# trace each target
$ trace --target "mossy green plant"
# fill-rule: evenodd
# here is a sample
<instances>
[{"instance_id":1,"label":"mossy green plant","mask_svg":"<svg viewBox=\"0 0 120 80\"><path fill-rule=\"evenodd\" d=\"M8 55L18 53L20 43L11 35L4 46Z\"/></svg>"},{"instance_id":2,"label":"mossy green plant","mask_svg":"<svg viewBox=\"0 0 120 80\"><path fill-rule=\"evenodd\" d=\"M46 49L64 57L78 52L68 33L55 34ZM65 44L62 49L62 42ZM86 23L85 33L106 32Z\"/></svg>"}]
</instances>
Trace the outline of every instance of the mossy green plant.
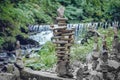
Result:
<instances>
[{"instance_id":1,"label":"mossy green plant","mask_svg":"<svg viewBox=\"0 0 120 80\"><path fill-rule=\"evenodd\" d=\"M56 56L55 51L55 45L51 42L49 41L45 43L45 46L44 44L38 53L36 53L40 56L36 58L37 57L26 59L28 58L24 58L24 60L26 67L29 67L35 70L47 69L53 67L56 63L57 59L56 61L56 57L55 54Z\"/></svg>"}]
</instances>

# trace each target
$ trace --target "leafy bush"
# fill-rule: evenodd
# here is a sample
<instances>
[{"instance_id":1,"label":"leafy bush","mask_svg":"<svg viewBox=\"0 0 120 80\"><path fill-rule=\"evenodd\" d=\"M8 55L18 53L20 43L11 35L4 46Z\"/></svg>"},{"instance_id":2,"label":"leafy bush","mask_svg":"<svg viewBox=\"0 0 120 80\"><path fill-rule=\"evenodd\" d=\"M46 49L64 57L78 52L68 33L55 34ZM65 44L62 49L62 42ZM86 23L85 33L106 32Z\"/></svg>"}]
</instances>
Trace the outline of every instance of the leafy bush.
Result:
<instances>
[{"instance_id":1,"label":"leafy bush","mask_svg":"<svg viewBox=\"0 0 120 80\"><path fill-rule=\"evenodd\" d=\"M35 70L47 69L51 67L53 67L54 63L55 64L57 60L56 61L55 50L55 45L51 42L45 42L47 43L43 46L42 47L38 53L36 53L40 56L38 57L36 57L28 59L24 59L25 63L27 67L30 67Z\"/></svg>"},{"instance_id":2,"label":"leafy bush","mask_svg":"<svg viewBox=\"0 0 120 80\"><path fill-rule=\"evenodd\" d=\"M53 19L54 18L56 17L56 13L55 12L57 8L58 5L56 1L52 2L54 0L48 0L50 1L44 0L39 0L41 1L37 0L36 1L32 0L20 0L16 1L12 0L3 1L5 0L1 1L0 2L0 32L3 32L2 37L5 33L5 36L3 37L4 41L5 39L4 37L11 37L15 38L15 36L20 34L21 35L26 36L28 25L39 24L49 24L54 22ZM52 5L55 4L57 5Z\"/></svg>"},{"instance_id":3,"label":"leafy bush","mask_svg":"<svg viewBox=\"0 0 120 80\"><path fill-rule=\"evenodd\" d=\"M118 22L120 18L119 13L120 15L119 10L120 6L119 5L120 1L119 0L113 1L115 0L109 0L111 1L106 0L100 1L102 0L68 0L70 1L66 0L68 1L62 0L56 0L66 7L65 14L65 16L69 19L68 22L86 22L97 21L95 22L102 21L109 21L118 20Z\"/></svg>"},{"instance_id":4,"label":"leafy bush","mask_svg":"<svg viewBox=\"0 0 120 80\"><path fill-rule=\"evenodd\" d=\"M42 57L40 59L43 64L44 64L46 68L48 67L52 67L55 63L56 61L56 57L55 54L56 56L55 51L55 45L51 42L47 42L42 48L39 52L39 55Z\"/></svg>"},{"instance_id":5,"label":"leafy bush","mask_svg":"<svg viewBox=\"0 0 120 80\"><path fill-rule=\"evenodd\" d=\"M74 44L71 49L71 53L72 61L76 60L84 62L86 59L87 54L92 51L93 44L92 40L91 42L88 46L87 44L82 45L78 44Z\"/></svg>"}]
</instances>

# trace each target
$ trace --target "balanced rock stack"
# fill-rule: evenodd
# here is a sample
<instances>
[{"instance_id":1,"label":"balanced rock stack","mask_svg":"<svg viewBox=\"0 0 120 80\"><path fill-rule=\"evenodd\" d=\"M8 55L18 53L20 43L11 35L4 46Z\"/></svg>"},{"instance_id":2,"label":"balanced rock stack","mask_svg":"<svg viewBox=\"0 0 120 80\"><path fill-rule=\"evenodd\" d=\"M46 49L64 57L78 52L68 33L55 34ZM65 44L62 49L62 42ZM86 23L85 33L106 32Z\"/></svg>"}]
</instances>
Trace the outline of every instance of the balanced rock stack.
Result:
<instances>
[{"instance_id":1,"label":"balanced rock stack","mask_svg":"<svg viewBox=\"0 0 120 80\"><path fill-rule=\"evenodd\" d=\"M73 37L74 33L74 29L67 29L67 24L66 23L67 19L66 18L58 17L56 19L58 23L58 26L54 26L53 29L52 27L54 36L53 40L54 38L53 43L57 44L56 45L56 52L57 54L56 55L58 59L57 64L56 72L58 73L58 76L65 77L73 77L71 72L70 71L70 53L69 55L70 51L70 48L73 42L74 42Z\"/></svg>"}]
</instances>

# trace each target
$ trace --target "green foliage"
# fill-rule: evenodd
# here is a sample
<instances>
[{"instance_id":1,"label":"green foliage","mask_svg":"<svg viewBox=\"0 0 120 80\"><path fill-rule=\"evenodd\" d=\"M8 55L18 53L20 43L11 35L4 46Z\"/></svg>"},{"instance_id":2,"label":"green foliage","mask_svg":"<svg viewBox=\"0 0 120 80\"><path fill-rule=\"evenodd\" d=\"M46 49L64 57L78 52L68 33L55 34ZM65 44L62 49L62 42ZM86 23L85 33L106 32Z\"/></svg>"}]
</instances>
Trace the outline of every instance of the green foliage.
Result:
<instances>
[{"instance_id":1,"label":"green foliage","mask_svg":"<svg viewBox=\"0 0 120 80\"><path fill-rule=\"evenodd\" d=\"M7 36L11 36L13 37L19 34L25 35L20 30L21 27L27 30L27 26L30 24L50 24L54 23L55 19L57 15L56 10L57 12L57 8L61 5L65 6L65 17L67 17L69 23L89 22L94 21L107 21L120 20L120 4L120 0L6 0L8 1L3 0L1 1L0 2L0 31L4 33L6 37Z\"/></svg>"},{"instance_id":2,"label":"green foliage","mask_svg":"<svg viewBox=\"0 0 120 80\"><path fill-rule=\"evenodd\" d=\"M74 20L76 20L77 23L77 20L80 20L83 13L83 9L80 9L75 7L71 5L70 5L66 7L65 16L69 19L69 23L71 19L71 24L72 23L76 23L74 22L76 21L72 22ZM79 22L78 21L78 23L79 23Z\"/></svg>"},{"instance_id":3,"label":"green foliage","mask_svg":"<svg viewBox=\"0 0 120 80\"><path fill-rule=\"evenodd\" d=\"M74 44L71 49L71 54L73 62L75 60L76 60L84 62L86 58L86 55L91 51L92 51L93 44L92 40L91 42L89 41L90 44L88 45L86 44L82 45L78 44Z\"/></svg>"},{"instance_id":4,"label":"green foliage","mask_svg":"<svg viewBox=\"0 0 120 80\"><path fill-rule=\"evenodd\" d=\"M2 47L3 42L4 44L4 40L1 36L0 39L0 50Z\"/></svg>"},{"instance_id":5,"label":"green foliage","mask_svg":"<svg viewBox=\"0 0 120 80\"><path fill-rule=\"evenodd\" d=\"M63 5L67 6L67 5L71 4L72 0L55 0L57 1Z\"/></svg>"},{"instance_id":6,"label":"green foliage","mask_svg":"<svg viewBox=\"0 0 120 80\"><path fill-rule=\"evenodd\" d=\"M93 21L107 21L120 20L120 0L0 0L0 46L4 43L8 42L7 43L9 44L5 44L4 46L10 46L9 43L13 45L16 40L15 37L17 35L21 35L26 36L27 30L27 26L31 24L50 24L54 23L57 13L56 12L58 7L62 5L66 8L65 11L65 17L69 18L68 19L68 23L90 22ZM40 69L44 67L46 68L50 67L54 64L56 59L55 56L55 52L53 44L49 42L45 45L43 46L39 53L38 53L41 57L31 59L30 62L26 63L26 66L33 66L32 68L36 69ZM71 49L73 54L72 54L74 59L83 60L84 62L86 54L92 50L93 42L92 40L89 40L89 45L86 44L82 45L74 45L72 49ZM107 39L107 44L109 45L109 49L111 47L112 37L113 33L111 33L111 29L107 30L99 29L99 32L106 34L108 36ZM99 39L99 44L101 44L101 39Z\"/></svg>"},{"instance_id":7,"label":"green foliage","mask_svg":"<svg viewBox=\"0 0 120 80\"><path fill-rule=\"evenodd\" d=\"M116 1L112 0L109 8L108 11L112 17L110 17L114 20L118 20L119 22L120 18L120 7L119 3L120 5L120 0L114 0Z\"/></svg>"},{"instance_id":8,"label":"green foliage","mask_svg":"<svg viewBox=\"0 0 120 80\"><path fill-rule=\"evenodd\" d=\"M44 68L45 66L45 65L41 63L40 58L41 57L33 57L35 58L30 58L28 59L24 58L23 60L26 67L28 67L34 70L40 70Z\"/></svg>"},{"instance_id":9,"label":"green foliage","mask_svg":"<svg viewBox=\"0 0 120 80\"><path fill-rule=\"evenodd\" d=\"M55 12L57 8L58 4L56 1L50 0L46 1L48 0L11 0L3 1L5 0L1 1L0 2L0 31L4 33L5 35L5 37L13 37L13 38L17 35L21 34L22 35L27 35L19 29L22 29L20 28L27 30L27 26L31 24L49 24L53 23L53 18L57 17ZM4 37L3 39L5 39ZM53 5L54 4L56 5Z\"/></svg>"},{"instance_id":10,"label":"green foliage","mask_svg":"<svg viewBox=\"0 0 120 80\"><path fill-rule=\"evenodd\" d=\"M63 0L58 0L60 3L66 7L65 14L65 16L70 20L67 22L84 22L99 21L112 21L112 19L120 21L119 20L120 16L119 17L120 12L119 14L120 7L119 5L120 1L118 0L115 1L113 0L108 1L110 0L69 0L69 2L67 2Z\"/></svg>"},{"instance_id":11,"label":"green foliage","mask_svg":"<svg viewBox=\"0 0 120 80\"><path fill-rule=\"evenodd\" d=\"M71 54L73 62L75 60L83 61L83 63L86 59L86 56L90 53L92 52L94 43L94 37L93 37L87 41L89 42L83 45L79 44L74 44L71 49ZM112 47L113 35L114 37L113 30L112 28L105 29L101 28L97 30L99 31L98 32L108 37L106 38L107 44L107 46L110 51ZM98 37L98 43L100 50L101 48L102 42L102 38L100 37ZM120 31L117 33L120 34Z\"/></svg>"},{"instance_id":12,"label":"green foliage","mask_svg":"<svg viewBox=\"0 0 120 80\"><path fill-rule=\"evenodd\" d=\"M38 70L43 69L47 69L51 67L53 67L53 66L56 62L55 49L55 45L51 42L47 42L40 50L37 54L40 55L38 57L30 58L31 59L26 59L24 60L27 67L31 67L33 69Z\"/></svg>"},{"instance_id":13,"label":"green foliage","mask_svg":"<svg viewBox=\"0 0 120 80\"><path fill-rule=\"evenodd\" d=\"M30 67L35 70L47 69L53 67L53 66L56 62L57 60L55 54L55 45L52 44L54 43L48 42L41 48L41 50L37 53L38 57L36 57L28 59L23 60L25 61L25 65L28 67ZM86 56L91 52L92 52L94 43L94 37L92 37L92 38L88 40L88 43L90 44L85 43L84 45L78 44L74 44L71 48L71 57L72 61L77 60L84 62L86 60ZM104 29L100 28L99 30L98 28L98 32L100 32L102 34L106 35L107 37L106 39L109 50L111 50L113 37L113 30L112 28ZM98 44L100 49L101 49L102 41L101 37L98 37ZM120 34L120 31L117 33Z\"/></svg>"},{"instance_id":14,"label":"green foliage","mask_svg":"<svg viewBox=\"0 0 120 80\"><path fill-rule=\"evenodd\" d=\"M39 52L39 54L41 57L41 59L40 59L43 64L44 64L46 68L49 67L53 66L53 63L54 65L56 61L55 50L55 44L54 46L52 42L47 42L42 48Z\"/></svg>"}]
</instances>

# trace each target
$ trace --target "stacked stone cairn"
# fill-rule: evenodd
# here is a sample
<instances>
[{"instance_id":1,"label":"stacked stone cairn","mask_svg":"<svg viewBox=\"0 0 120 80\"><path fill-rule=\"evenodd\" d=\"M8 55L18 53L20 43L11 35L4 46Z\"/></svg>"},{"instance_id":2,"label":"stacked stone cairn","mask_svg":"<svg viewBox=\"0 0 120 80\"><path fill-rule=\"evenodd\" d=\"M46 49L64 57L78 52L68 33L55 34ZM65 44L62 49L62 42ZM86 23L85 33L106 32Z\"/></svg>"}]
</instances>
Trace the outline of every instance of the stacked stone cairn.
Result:
<instances>
[{"instance_id":1,"label":"stacked stone cairn","mask_svg":"<svg viewBox=\"0 0 120 80\"><path fill-rule=\"evenodd\" d=\"M58 75L58 76L63 77L73 77L71 70L70 61L70 48L74 42L73 38L74 40L73 34L74 36L74 30L73 28L69 29L67 29L67 22L66 24L67 19L62 17L59 11L58 13L59 17L56 18L57 22L58 22L58 26L51 26L53 31L54 36L53 41L54 44L56 44L56 55L58 60L57 61L57 66L56 71Z\"/></svg>"},{"instance_id":2,"label":"stacked stone cairn","mask_svg":"<svg viewBox=\"0 0 120 80\"><path fill-rule=\"evenodd\" d=\"M117 27L115 25L114 28L114 37L111 51L110 49L108 49L106 42L106 37L108 36L102 36L102 45L100 49L99 48L97 36L95 34L95 42L93 51L92 56L92 68L90 69L87 68L90 66L85 66L81 68L80 66L80 68L77 72L77 76L76 74L77 79L75 80L120 80L120 54L119 50L120 46L119 48L120 44L119 39L117 31Z\"/></svg>"}]
</instances>

